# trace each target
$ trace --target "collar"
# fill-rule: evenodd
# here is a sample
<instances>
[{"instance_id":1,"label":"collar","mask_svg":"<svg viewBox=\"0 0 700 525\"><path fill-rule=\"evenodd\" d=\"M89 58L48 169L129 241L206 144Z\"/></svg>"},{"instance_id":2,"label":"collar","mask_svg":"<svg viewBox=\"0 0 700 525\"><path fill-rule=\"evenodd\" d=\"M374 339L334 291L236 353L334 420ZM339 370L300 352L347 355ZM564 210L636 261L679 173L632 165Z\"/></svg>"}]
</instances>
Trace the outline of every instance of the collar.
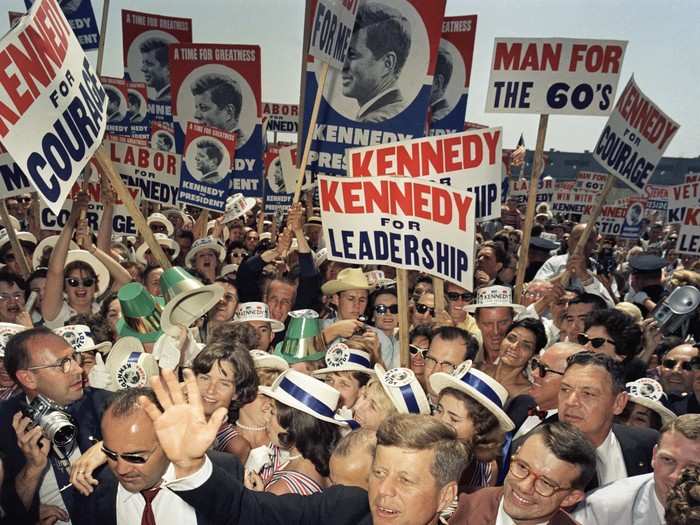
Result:
<instances>
[{"instance_id":1,"label":"collar","mask_svg":"<svg viewBox=\"0 0 700 525\"><path fill-rule=\"evenodd\" d=\"M171 88L171 84L169 83L162 88L156 93L156 98L160 98L169 92Z\"/></svg>"},{"instance_id":2,"label":"collar","mask_svg":"<svg viewBox=\"0 0 700 525\"><path fill-rule=\"evenodd\" d=\"M609 454L613 448L618 442L616 437L613 432L611 428L605 440L596 449L596 454Z\"/></svg>"},{"instance_id":3,"label":"collar","mask_svg":"<svg viewBox=\"0 0 700 525\"><path fill-rule=\"evenodd\" d=\"M357 113L358 117L363 115L376 101L380 99L391 91L395 91L397 88L396 84L392 84L391 86L384 90L368 101L360 107Z\"/></svg>"},{"instance_id":4,"label":"collar","mask_svg":"<svg viewBox=\"0 0 700 525\"><path fill-rule=\"evenodd\" d=\"M141 492L131 492L127 490L119 483L117 483L118 487L117 496L118 503L125 504L130 501L132 497L138 496L141 497ZM169 463L165 473L163 474L159 488L161 489L156 498L167 488L168 482L175 480L175 473L173 464Z\"/></svg>"}]
</instances>

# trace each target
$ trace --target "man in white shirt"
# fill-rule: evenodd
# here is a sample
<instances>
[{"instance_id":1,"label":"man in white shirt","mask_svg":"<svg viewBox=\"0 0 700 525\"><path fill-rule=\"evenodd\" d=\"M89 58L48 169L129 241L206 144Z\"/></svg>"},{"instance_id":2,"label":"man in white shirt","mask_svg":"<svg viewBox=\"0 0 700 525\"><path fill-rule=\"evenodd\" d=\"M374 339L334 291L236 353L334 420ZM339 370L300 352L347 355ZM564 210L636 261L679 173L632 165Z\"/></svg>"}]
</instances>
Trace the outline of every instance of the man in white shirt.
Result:
<instances>
[{"instance_id":1,"label":"man in white shirt","mask_svg":"<svg viewBox=\"0 0 700 525\"><path fill-rule=\"evenodd\" d=\"M675 484L684 469L691 466L700 466L700 414L687 414L668 423L662 430L658 445L655 448L652 462L654 474L645 474L617 481L590 494L574 513L575 518L585 524L598 525L613 523L617 525L660 525L664 523L664 509L670 488Z\"/></svg>"}]
</instances>

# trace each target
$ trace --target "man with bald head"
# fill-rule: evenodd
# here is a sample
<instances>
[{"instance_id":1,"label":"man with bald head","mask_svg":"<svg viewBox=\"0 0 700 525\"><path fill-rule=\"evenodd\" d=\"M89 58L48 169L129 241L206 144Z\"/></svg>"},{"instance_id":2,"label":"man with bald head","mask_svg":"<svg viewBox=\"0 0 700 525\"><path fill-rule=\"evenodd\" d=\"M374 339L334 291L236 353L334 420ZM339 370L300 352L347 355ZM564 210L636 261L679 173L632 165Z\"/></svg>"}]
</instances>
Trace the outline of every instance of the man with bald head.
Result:
<instances>
[{"instance_id":1,"label":"man with bald head","mask_svg":"<svg viewBox=\"0 0 700 525\"><path fill-rule=\"evenodd\" d=\"M693 366L694 358L696 361L699 354L698 347L688 343L684 343L670 349L662 358L659 366L657 367L659 375L660 382L671 404L681 406L683 401L693 390L693 381L694 377Z\"/></svg>"}]
</instances>

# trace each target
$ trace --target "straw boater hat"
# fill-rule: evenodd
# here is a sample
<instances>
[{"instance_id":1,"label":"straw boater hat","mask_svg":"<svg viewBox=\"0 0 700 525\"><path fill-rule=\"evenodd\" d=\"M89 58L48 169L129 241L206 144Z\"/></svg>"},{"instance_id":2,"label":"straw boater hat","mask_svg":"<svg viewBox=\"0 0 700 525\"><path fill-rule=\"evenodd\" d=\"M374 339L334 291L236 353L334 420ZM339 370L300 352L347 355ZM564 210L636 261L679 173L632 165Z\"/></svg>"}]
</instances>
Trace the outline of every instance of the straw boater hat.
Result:
<instances>
[{"instance_id":1,"label":"straw boater hat","mask_svg":"<svg viewBox=\"0 0 700 525\"><path fill-rule=\"evenodd\" d=\"M317 351L315 344L315 340L321 333L321 326L319 316L316 311L308 309L289 311L289 321L284 340L275 346L274 354L282 358L290 364L315 361L322 359L325 355L325 351Z\"/></svg>"},{"instance_id":2,"label":"straw boater hat","mask_svg":"<svg viewBox=\"0 0 700 525\"><path fill-rule=\"evenodd\" d=\"M373 270L365 273L368 283L371 289L378 290L385 288L388 288L396 285L396 281L385 277L383 270Z\"/></svg>"},{"instance_id":3,"label":"straw boater hat","mask_svg":"<svg viewBox=\"0 0 700 525\"><path fill-rule=\"evenodd\" d=\"M433 374L429 379L432 390L438 394L446 388L453 388L469 396L491 412L497 419L502 429L506 432L512 431L515 427L513 422L503 410L508 397L508 392L501 384L486 374L472 367L472 362L468 360L460 364L452 374L441 372Z\"/></svg>"},{"instance_id":4,"label":"straw boater hat","mask_svg":"<svg viewBox=\"0 0 700 525\"><path fill-rule=\"evenodd\" d=\"M476 293L475 304L463 307L463 310L471 313L475 312L478 308L501 307L511 307L517 314L525 309L522 305L512 303L512 290L508 287L498 285L479 288Z\"/></svg>"},{"instance_id":5,"label":"straw boater hat","mask_svg":"<svg viewBox=\"0 0 700 525\"><path fill-rule=\"evenodd\" d=\"M211 220L207 223L206 234L208 236L210 236L212 232L216 225L216 220ZM222 232L223 239L228 239L229 237L229 228L225 225L223 225Z\"/></svg>"},{"instance_id":6,"label":"straw boater hat","mask_svg":"<svg viewBox=\"0 0 700 525\"><path fill-rule=\"evenodd\" d=\"M15 230L15 232L17 239L20 243L27 243L32 244L35 246L37 245L37 241L36 237L32 234L28 232ZM10 243L10 240L7 228L0 230L0 250L2 250L6 245Z\"/></svg>"},{"instance_id":7,"label":"straw boater hat","mask_svg":"<svg viewBox=\"0 0 700 525\"><path fill-rule=\"evenodd\" d=\"M233 273L237 273L239 266L238 264L230 263L232 264L227 264L222 267L220 273L219 272L219 277L224 277L229 274Z\"/></svg>"},{"instance_id":8,"label":"straw boater hat","mask_svg":"<svg viewBox=\"0 0 700 525\"><path fill-rule=\"evenodd\" d=\"M185 225L188 221L187 217L184 212L177 208L168 208L162 210L162 214L165 215L168 220L174 215L180 217ZM166 226L167 228L167 223Z\"/></svg>"},{"instance_id":9,"label":"straw boater hat","mask_svg":"<svg viewBox=\"0 0 700 525\"><path fill-rule=\"evenodd\" d=\"M179 255L180 247L176 241L161 233L156 233L154 236L159 245L170 249L174 252L170 259L173 260ZM144 242L137 249L135 255L136 261L142 264L146 265L147 263L145 256L146 252L150 250L150 248L148 244Z\"/></svg>"},{"instance_id":10,"label":"straw boater hat","mask_svg":"<svg viewBox=\"0 0 700 525\"><path fill-rule=\"evenodd\" d=\"M327 351L325 356L326 368L321 369L313 372L314 376L340 372L362 372L368 374L375 375L375 371L371 366L370 354L364 351L349 348L348 345L342 342L335 342Z\"/></svg>"},{"instance_id":11,"label":"straw boater hat","mask_svg":"<svg viewBox=\"0 0 700 525\"><path fill-rule=\"evenodd\" d=\"M98 352L106 353L110 351L112 347L112 343L108 341L100 343L95 343L94 337L89 326L83 325L67 325L54 329L54 333L64 338L73 348L77 352L100 351Z\"/></svg>"},{"instance_id":12,"label":"straw boater hat","mask_svg":"<svg viewBox=\"0 0 700 525\"><path fill-rule=\"evenodd\" d=\"M337 276L337 279L329 281L323 285L321 290L324 295L332 295L344 291L359 289L368 290L371 288L369 284L366 276L360 268L347 268L340 271Z\"/></svg>"},{"instance_id":13,"label":"straw boater hat","mask_svg":"<svg viewBox=\"0 0 700 525\"><path fill-rule=\"evenodd\" d=\"M43 239L36 247L32 256L32 265L35 270L39 267L45 250L49 248L53 249L60 235L53 235ZM75 242L71 240L69 244L69 250L78 250L79 246Z\"/></svg>"},{"instance_id":14,"label":"straw boater hat","mask_svg":"<svg viewBox=\"0 0 700 525\"><path fill-rule=\"evenodd\" d=\"M97 296L101 296L109 289L110 279L109 273L104 264L88 251L78 249L80 250L69 250L66 257L65 265L67 266L73 262L80 261L91 267L98 279L97 286Z\"/></svg>"},{"instance_id":15,"label":"straw boater hat","mask_svg":"<svg viewBox=\"0 0 700 525\"><path fill-rule=\"evenodd\" d=\"M192 244L191 248L186 257L185 264L190 267L193 266L196 254L204 250L211 250L217 253L217 255L219 262L223 262L225 258L226 250L223 244L218 240L211 237L206 237L197 240Z\"/></svg>"},{"instance_id":16,"label":"straw boater hat","mask_svg":"<svg viewBox=\"0 0 700 525\"><path fill-rule=\"evenodd\" d=\"M232 196L227 198L223 219L224 223L229 223L251 211L256 204L256 200L253 198L246 198L240 192Z\"/></svg>"},{"instance_id":17,"label":"straw boater hat","mask_svg":"<svg viewBox=\"0 0 700 525\"><path fill-rule=\"evenodd\" d=\"M117 294L122 310L122 317L118 319L116 325L117 333L120 338L128 336L135 338L144 343L153 343L162 335L161 324L161 314L163 306L163 298L152 296L140 283L131 282L122 286Z\"/></svg>"},{"instance_id":18,"label":"straw boater hat","mask_svg":"<svg viewBox=\"0 0 700 525\"><path fill-rule=\"evenodd\" d=\"M12 323L6 323L2 322L4 323L0 323L0 358L4 358L5 354L5 348L8 340L14 335L27 329L27 327L20 325Z\"/></svg>"},{"instance_id":19,"label":"straw boater hat","mask_svg":"<svg viewBox=\"0 0 700 525\"><path fill-rule=\"evenodd\" d=\"M239 304L231 322L234 323L239 323L253 321L260 321L270 323L272 331L276 333L283 331L285 327L283 322L270 318L269 308L266 303L258 302L248 302Z\"/></svg>"},{"instance_id":20,"label":"straw boater hat","mask_svg":"<svg viewBox=\"0 0 700 525\"><path fill-rule=\"evenodd\" d=\"M160 278L160 286L163 297L166 303L161 316L162 329L167 331L171 326L182 326L187 328L208 312L220 301L224 294L224 288L218 284L205 285L181 267L175 266L164 271Z\"/></svg>"},{"instance_id":21,"label":"straw boater hat","mask_svg":"<svg viewBox=\"0 0 700 525\"><path fill-rule=\"evenodd\" d=\"M152 213L147 220L147 225L150 227L152 223L159 223L165 226L167 231L167 236L172 237L174 233L174 226L170 221L164 214L160 213Z\"/></svg>"},{"instance_id":22,"label":"straw boater hat","mask_svg":"<svg viewBox=\"0 0 700 525\"><path fill-rule=\"evenodd\" d=\"M21 225L18 219L11 215L9 217L11 226L18 232L21 230ZM5 224L0 224L0 227L5 228Z\"/></svg>"},{"instance_id":23,"label":"straw boater hat","mask_svg":"<svg viewBox=\"0 0 700 525\"><path fill-rule=\"evenodd\" d=\"M629 395L630 401L634 402L655 412L660 416L663 426L674 419L678 416L662 404L661 400L666 398L662 385L654 379L648 378L641 378L635 381L626 383L626 389Z\"/></svg>"},{"instance_id":24,"label":"straw boater hat","mask_svg":"<svg viewBox=\"0 0 700 525\"><path fill-rule=\"evenodd\" d=\"M267 368L282 371L289 369L289 365L283 358L258 349L249 350L253 360L255 368Z\"/></svg>"},{"instance_id":25,"label":"straw boater hat","mask_svg":"<svg viewBox=\"0 0 700 525\"><path fill-rule=\"evenodd\" d=\"M158 364L153 356L145 351L140 341L134 337L121 337L117 341L108 355L105 364L109 373L114 390L122 390L130 388L147 386L150 377L159 374Z\"/></svg>"},{"instance_id":26,"label":"straw boater hat","mask_svg":"<svg viewBox=\"0 0 700 525\"><path fill-rule=\"evenodd\" d=\"M205 345L196 342L191 330L187 329L186 338L181 349L178 345L181 327L172 327L160 336L154 345L152 353L158 364L159 368L174 370L180 365L182 355L184 354L183 366L188 366L191 362L201 351Z\"/></svg>"},{"instance_id":27,"label":"straw boater hat","mask_svg":"<svg viewBox=\"0 0 700 525\"><path fill-rule=\"evenodd\" d=\"M407 368L394 368L386 371L380 364L375 364L374 368L378 378L387 395L399 413L430 414L430 406L426 395L413 371Z\"/></svg>"},{"instance_id":28,"label":"straw boater hat","mask_svg":"<svg viewBox=\"0 0 700 525\"><path fill-rule=\"evenodd\" d=\"M339 391L329 386L320 380L292 369L283 372L273 383L270 387L261 386L258 388L259 392L278 401L283 404L301 411L323 421L345 427L345 423L335 418L335 412L338 406L340 395Z\"/></svg>"}]
</instances>

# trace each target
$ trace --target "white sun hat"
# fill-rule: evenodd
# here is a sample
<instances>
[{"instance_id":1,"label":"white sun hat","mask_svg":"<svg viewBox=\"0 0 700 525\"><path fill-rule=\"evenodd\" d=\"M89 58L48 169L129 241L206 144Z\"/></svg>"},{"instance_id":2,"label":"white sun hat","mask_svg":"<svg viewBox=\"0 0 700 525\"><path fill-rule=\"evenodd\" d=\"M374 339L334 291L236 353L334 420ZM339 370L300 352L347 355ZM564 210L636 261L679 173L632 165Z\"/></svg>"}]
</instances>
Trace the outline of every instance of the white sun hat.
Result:
<instances>
[{"instance_id":1,"label":"white sun hat","mask_svg":"<svg viewBox=\"0 0 700 525\"><path fill-rule=\"evenodd\" d=\"M460 364L452 374L441 372L433 374L429 379L432 390L438 394L446 388L453 388L469 396L490 411L497 419L502 429L507 433L516 427L513 422L503 410L508 397L508 391L498 382L486 374L472 367L472 362L468 360Z\"/></svg>"},{"instance_id":2,"label":"white sun hat","mask_svg":"<svg viewBox=\"0 0 700 525\"><path fill-rule=\"evenodd\" d=\"M166 227L167 235L170 237L174 235L174 227L172 223L164 214L155 212L150 215L147 220L147 225L150 227L152 223L160 223Z\"/></svg>"},{"instance_id":3,"label":"white sun hat","mask_svg":"<svg viewBox=\"0 0 700 525\"><path fill-rule=\"evenodd\" d=\"M211 237L206 237L197 240L193 243L190 250L187 255L185 263L189 267L193 267L195 257L200 251L207 250L213 250L217 255L219 262L223 262L226 254L226 250L222 242Z\"/></svg>"},{"instance_id":4,"label":"white sun hat","mask_svg":"<svg viewBox=\"0 0 700 525\"><path fill-rule=\"evenodd\" d=\"M136 337L126 336L118 339L109 353L105 364L111 379L111 383L117 391L130 388L148 386L150 377L159 374L159 367L153 355L145 352L142 344Z\"/></svg>"},{"instance_id":5,"label":"white sun hat","mask_svg":"<svg viewBox=\"0 0 700 525\"><path fill-rule=\"evenodd\" d=\"M626 389L629 395L629 400L657 413L660 417L664 425L672 420L676 419L677 415L663 405L661 401L666 398L662 385L656 380L649 378L640 378L635 381L626 383Z\"/></svg>"},{"instance_id":6,"label":"white sun hat","mask_svg":"<svg viewBox=\"0 0 700 525\"><path fill-rule=\"evenodd\" d=\"M23 331L27 329L27 327L20 325L12 323L8 323L2 322L0 325L0 357L4 358L6 345L9 339L16 334Z\"/></svg>"},{"instance_id":7,"label":"white sun hat","mask_svg":"<svg viewBox=\"0 0 700 525\"><path fill-rule=\"evenodd\" d=\"M224 223L229 223L251 211L256 204L256 200L253 198L246 198L240 192L227 198L223 220Z\"/></svg>"},{"instance_id":8,"label":"white sun hat","mask_svg":"<svg viewBox=\"0 0 700 525\"><path fill-rule=\"evenodd\" d=\"M159 245L170 249L175 253L168 259L173 260L177 258L180 252L180 247L178 243L163 233L155 233L154 236ZM145 256L146 252L150 250L149 245L144 241L136 250L135 257L136 261L147 266L147 262Z\"/></svg>"},{"instance_id":9,"label":"white sun hat","mask_svg":"<svg viewBox=\"0 0 700 525\"><path fill-rule=\"evenodd\" d=\"M374 368L381 385L399 413L408 414L408 413L419 414L430 414L430 406L426 395L413 371L407 368L393 368L389 370L385 370L380 364L375 364Z\"/></svg>"},{"instance_id":10,"label":"white sun hat","mask_svg":"<svg viewBox=\"0 0 700 525\"><path fill-rule=\"evenodd\" d=\"M316 376L330 373L345 372L362 372L368 374L375 375L375 371L371 365L370 354L364 351L350 348L345 342L335 341L327 351L325 357L326 368L315 371L312 375Z\"/></svg>"},{"instance_id":11,"label":"white sun hat","mask_svg":"<svg viewBox=\"0 0 700 525\"><path fill-rule=\"evenodd\" d=\"M480 288L476 291L475 304L464 306L462 310L472 313L480 308L501 307L509 307L513 309L516 314L524 310L524 306L512 303L512 291L509 287L494 285Z\"/></svg>"},{"instance_id":12,"label":"white sun hat","mask_svg":"<svg viewBox=\"0 0 700 525\"><path fill-rule=\"evenodd\" d=\"M32 256L32 265L35 270L40 266L41 258L43 257L44 251L49 248L53 249L60 235L53 235L43 239L36 247L34 252ZM69 244L69 250L76 250L80 248L75 242L71 240Z\"/></svg>"},{"instance_id":13,"label":"white sun hat","mask_svg":"<svg viewBox=\"0 0 700 525\"><path fill-rule=\"evenodd\" d=\"M273 332L282 332L285 328L285 324L270 317L269 308L266 303L258 302L247 302L239 304L231 322L234 323L239 323L253 321L258 321L269 322Z\"/></svg>"},{"instance_id":14,"label":"white sun hat","mask_svg":"<svg viewBox=\"0 0 700 525\"><path fill-rule=\"evenodd\" d=\"M67 325L53 330L56 334L64 338L73 348L77 352L98 351L104 353L110 352L113 343L107 341L100 343L95 343L93 334L87 325Z\"/></svg>"},{"instance_id":15,"label":"white sun hat","mask_svg":"<svg viewBox=\"0 0 700 525\"><path fill-rule=\"evenodd\" d=\"M16 231L15 232L18 242L28 242L37 245L37 239L32 233L23 231ZM10 242L9 234L7 229L2 229L0 232L0 249Z\"/></svg>"},{"instance_id":16,"label":"white sun hat","mask_svg":"<svg viewBox=\"0 0 700 525\"><path fill-rule=\"evenodd\" d=\"M283 358L258 349L249 350L253 360L255 368L267 368L275 370L284 371L289 369L289 365Z\"/></svg>"},{"instance_id":17,"label":"white sun hat","mask_svg":"<svg viewBox=\"0 0 700 525\"><path fill-rule=\"evenodd\" d=\"M325 383L311 376L292 369L288 369L278 376L270 387L261 386L258 388L259 392L278 401L283 404L308 414L320 420L344 427L346 423L335 418L335 414L340 398L340 392Z\"/></svg>"},{"instance_id":18,"label":"white sun hat","mask_svg":"<svg viewBox=\"0 0 700 525\"><path fill-rule=\"evenodd\" d=\"M98 279L96 296L100 296L104 294L109 287L110 281L110 276L106 266L87 250L69 250L66 257L65 266L77 261L83 262L92 268Z\"/></svg>"},{"instance_id":19,"label":"white sun hat","mask_svg":"<svg viewBox=\"0 0 700 525\"><path fill-rule=\"evenodd\" d=\"M229 274L233 273L237 273L239 266L238 264L232 263L231 264L227 264L222 267L220 273L219 272L219 277L223 277Z\"/></svg>"}]
</instances>

